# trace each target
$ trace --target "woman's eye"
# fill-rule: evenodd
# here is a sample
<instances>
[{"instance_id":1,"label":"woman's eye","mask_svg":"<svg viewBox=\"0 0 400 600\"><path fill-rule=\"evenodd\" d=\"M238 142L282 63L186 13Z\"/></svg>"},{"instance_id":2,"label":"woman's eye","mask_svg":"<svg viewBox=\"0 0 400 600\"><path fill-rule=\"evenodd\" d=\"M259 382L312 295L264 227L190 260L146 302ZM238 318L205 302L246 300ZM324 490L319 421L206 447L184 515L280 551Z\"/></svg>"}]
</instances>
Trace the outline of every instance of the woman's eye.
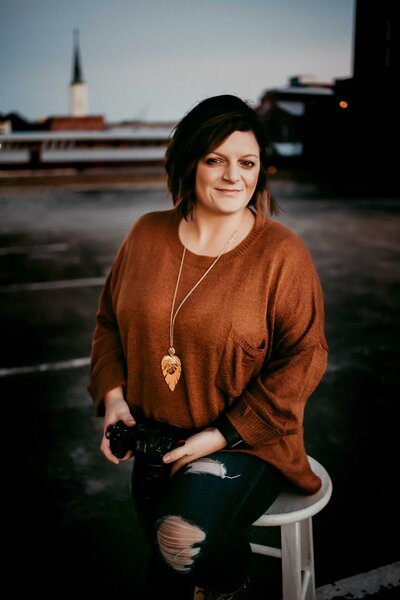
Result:
<instances>
[{"instance_id":1,"label":"woman's eye","mask_svg":"<svg viewBox=\"0 0 400 600\"><path fill-rule=\"evenodd\" d=\"M247 168L251 168L255 166L255 163L252 161L245 160L247 161L242 161L242 165Z\"/></svg>"},{"instance_id":2,"label":"woman's eye","mask_svg":"<svg viewBox=\"0 0 400 600\"><path fill-rule=\"evenodd\" d=\"M219 163L219 159L215 158L207 158L205 162L206 162L206 164L212 165L217 164Z\"/></svg>"}]
</instances>

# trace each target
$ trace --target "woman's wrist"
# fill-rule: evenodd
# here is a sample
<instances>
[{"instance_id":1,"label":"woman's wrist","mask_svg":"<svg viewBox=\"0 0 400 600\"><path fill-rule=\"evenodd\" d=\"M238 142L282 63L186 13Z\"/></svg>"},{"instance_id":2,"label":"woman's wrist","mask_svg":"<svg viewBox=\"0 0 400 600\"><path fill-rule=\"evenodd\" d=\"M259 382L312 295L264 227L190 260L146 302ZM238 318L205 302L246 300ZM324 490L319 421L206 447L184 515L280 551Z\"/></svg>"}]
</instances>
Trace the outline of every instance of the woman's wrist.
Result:
<instances>
[{"instance_id":1,"label":"woman's wrist","mask_svg":"<svg viewBox=\"0 0 400 600\"><path fill-rule=\"evenodd\" d=\"M121 402L125 402L122 385L118 387L108 391L104 396L104 403L105 409L108 409L115 404Z\"/></svg>"},{"instance_id":2,"label":"woman's wrist","mask_svg":"<svg viewBox=\"0 0 400 600\"><path fill-rule=\"evenodd\" d=\"M227 415L221 415L213 424L214 427L217 428L225 439L227 443L226 447L229 449L239 447L243 444L243 440L240 435L226 416Z\"/></svg>"},{"instance_id":3,"label":"woman's wrist","mask_svg":"<svg viewBox=\"0 0 400 600\"><path fill-rule=\"evenodd\" d=\"M215 438L215 443L218 448L218 449L222 449L226 447L227 443L226 439L218 428L213 425L207 428L203 431L207 431L212 432L212 433Z\"/></svg>"}]
</instances>

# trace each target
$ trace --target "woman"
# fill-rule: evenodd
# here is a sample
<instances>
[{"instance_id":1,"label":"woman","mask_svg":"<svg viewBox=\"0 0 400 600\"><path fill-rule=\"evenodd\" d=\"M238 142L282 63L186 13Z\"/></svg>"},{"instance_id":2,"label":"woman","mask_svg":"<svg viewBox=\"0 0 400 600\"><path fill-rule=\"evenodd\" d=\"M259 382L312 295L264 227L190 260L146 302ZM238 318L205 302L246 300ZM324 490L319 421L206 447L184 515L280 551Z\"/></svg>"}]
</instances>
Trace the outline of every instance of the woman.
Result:
<instances>
[{"instance_id":1,"label":"woman","mask_svg":"<svg viewBox=\"0 0 400 600\"><path fill-rule=\"evenodd\" d=\"M133 225L118 252L100 298L92 351L90 392L99 415L104 415L104 434L100 449L111 463L129 459L135 452L132 489L136 510L154 548L145 598L158 598L170 593L177 599L206 598L251 598L248 574L251 551L243 531L263 513L288 481L307 493L317 492L321 482L310 468L303 442L302 422L305 403L318 384L326 368L327 347L324 335L324 311L319 279L310 256L300 238L268 216L278 211L267 190L265 145L262 127L253 108L236 96L224 95L205 99L187 113L175 129L166 154L166 168L174 209L145 214ZM120 449L121 433L128 444Z\"/></svg>"}]
</instances>

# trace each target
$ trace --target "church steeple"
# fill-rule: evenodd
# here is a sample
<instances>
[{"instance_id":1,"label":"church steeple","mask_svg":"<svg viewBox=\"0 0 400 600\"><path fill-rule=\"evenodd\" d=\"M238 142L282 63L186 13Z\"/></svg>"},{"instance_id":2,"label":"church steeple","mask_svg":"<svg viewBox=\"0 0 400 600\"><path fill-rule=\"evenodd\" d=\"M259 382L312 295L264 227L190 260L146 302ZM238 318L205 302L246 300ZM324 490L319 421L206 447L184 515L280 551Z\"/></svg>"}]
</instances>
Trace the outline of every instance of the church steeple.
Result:
<instances>
[{"instance_id":1,"label":"church steeple","mask_svg":"<svg viewBox=\"0 0 400 600\"><path fill-rule=\"evenodd\" d=\"M73 33L74 41L73 69L73 74L71 84L77 84L84 83L82 72L80 53L79 42L79 30L75 29Z\"/></svg>"},{"instance_id":2,"label":"church steeple","mask_svg":"<svg viewBox=\"0 0 400 600\"><path fill-rule=\"evenodd\" d=\"M74 40L73 55L73 66L72 79L70 87L71 116L86 116L88 113L88 106L87 87L84 81L81 63L79 41L79 32L76 28L73 33Z\"/></svg>"}]
</instances>

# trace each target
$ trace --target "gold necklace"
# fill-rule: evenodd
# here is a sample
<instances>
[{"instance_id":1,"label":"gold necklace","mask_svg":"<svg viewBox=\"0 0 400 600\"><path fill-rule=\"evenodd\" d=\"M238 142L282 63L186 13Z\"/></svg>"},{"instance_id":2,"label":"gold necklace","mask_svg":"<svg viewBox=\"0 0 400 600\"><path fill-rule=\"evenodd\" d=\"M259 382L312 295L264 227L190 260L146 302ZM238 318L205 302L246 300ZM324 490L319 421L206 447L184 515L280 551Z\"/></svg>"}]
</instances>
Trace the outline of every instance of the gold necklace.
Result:
<instances>
[{"instance_id":1,"label":"gold necklace","mask_svg":"<svg viewBox=\"0 0 400 600\"><path fill-rule=\"evenodd\" d=\"M173 392L180 378L182 370L182 366L181 361L174 351L173 340L174 326L176 317L182 306L211 270L226 251L238 232L246 214L246 210L239 225L235 230L222 250L204 273L183 299L174 313L175 303L186 252L186 246L184 246L179 270L172 303L170 317L169 335L170 341L168 354L164 355L161 361L161 366L164 377L167 384Z\"/></svg>"}]
</instances>

